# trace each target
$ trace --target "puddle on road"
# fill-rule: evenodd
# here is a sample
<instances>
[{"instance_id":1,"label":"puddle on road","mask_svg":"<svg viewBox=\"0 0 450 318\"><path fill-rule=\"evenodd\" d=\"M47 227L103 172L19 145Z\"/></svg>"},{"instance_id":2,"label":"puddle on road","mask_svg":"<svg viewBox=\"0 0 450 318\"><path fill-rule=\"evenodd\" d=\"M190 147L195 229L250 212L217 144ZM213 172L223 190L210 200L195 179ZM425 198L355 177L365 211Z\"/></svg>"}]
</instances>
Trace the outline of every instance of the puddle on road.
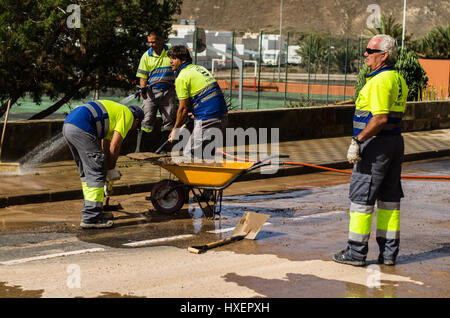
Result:
<instances>
[{"instance_id":1,"label":"puddle on road","mask_svg":"<svg viewBox=\"0 0 450 318\"><path fill-rule=\"evenodd\" d=\"M5 283L4 282L0 282L0 298L41 298L44 291L43 289L37 290L24 290L19 286L15 285L13 286L9 286Z\"/></svg>"},{"instance_id":2,"label":"puddle on road","mask_svg":"<svg viewBox=\"0 0 450 318\"><path fill-rule=\"evenodd\" d=\"M250 194L244 195L228 196L223 198L223 202L233 201L238 202L262 201L269 200L289 199L301 197L312 194L313 193L311 189L298 189L296 190L285 190L274 192L271 191L264 194Z\"/></svg>"},{"instance_id":3,"label":"puddle on road","mask_svg":"<svg viewBox=\"0 0 450 318\"><path fill-rule=\"evenodd\" d=\"M177 213L168 215L156 212L142 193L114 197L114 201L120 202L123 208L119 211L113 211L115 226L110 229L96 229L84 230L79 227L81 200L26 205L19 208L11 208L6 220L0 228L0 235L7 235L13 233L63 233L70 234L76 239L86 243L103 245L115 248L127 248L126 243L160 239L170 237L191 235L191 237L176 240L152 242L141 247L156 246L172 246L184 249L193 245L201 245L231 236L232 231L245 211L264 213L271 216L268 222L274 224L284 223L284 218L288 219L294 217L336 210L336 201L343 201L341 190L327 187L320 188L307 186L290 190L266 191L257 191L242 195L227 196L223 198L221 215L214 220L206 219L197 203L192 201ZM269 238L282 235L263 228L260 233L260 237Z\"/></svg>"},{"instance_id":4,"label":"puddle on road","mask_svg":"<svg viewBox=\"0 0 450 318\"><path fill-rule=\"evenodd\" d=\"M114 212L115 220L115 226L108 230L83 230L76 236L83 241L118 248L130 248L123 244L135 242L150 241L147 245L143 243L142 247L157 246L172 246L184 249L193 245L201 245L232 236L232 231L246 210L270 215L269 223L285 224L283 218L290 218L302 215L318 214L331 211L330 208L336 210L336 202L332 202L338 194L332 195L325 188L317 189L304 188L300 189L242 195L228 196L223 199L221 216L213 220L203 217L203 213L199 206L191 199L189 204L185 205L183 209L172 215L167 215L151 210L144 212L130 212L131 208L136 208L136 204L130 200L121 201L124 210ZM285 235L281 233L261 229L258 237L270 238ZM184 239L152 242L159 239L188 235L193 235ZM330 204L322 203L318 196L329 197ZM138 207L142 210L142 205Z\"/></svg>"}]
</instances>

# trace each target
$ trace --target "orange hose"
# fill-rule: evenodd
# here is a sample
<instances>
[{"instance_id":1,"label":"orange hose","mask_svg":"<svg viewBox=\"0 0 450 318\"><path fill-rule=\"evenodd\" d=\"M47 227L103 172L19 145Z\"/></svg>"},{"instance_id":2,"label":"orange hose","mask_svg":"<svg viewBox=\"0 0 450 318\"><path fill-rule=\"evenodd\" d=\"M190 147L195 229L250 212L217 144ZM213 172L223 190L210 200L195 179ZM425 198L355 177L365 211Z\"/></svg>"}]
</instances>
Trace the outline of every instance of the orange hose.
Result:
<instances>
[{"instance_id":1,"label":"orange hose","mask_svg":"<svg viewBox=\"0 0 450 318\"><path fill-rule=\"evenodd\" d=\"M303 163L289 162L284 162L281 164L286 165L299 165L311 167L321 169L326 170L343 173L348 174L352 174L352 172L350 171L341 170L337 169L320 166L316 165Z\"/></svg>"},{"instance_id":2,"label":"orange hose","mask_svg":"<svg viewBox=\"0 0 450 318\"><path fill-rule=\"evenodd\" d=\"M311 167L319 169L332 171L342 173L348 174L352 174L352 172L343 170L325 167L311 164L296 162L282 162L279 164L286 165L298 165ZM426 176L406 175L401 175L401 178L406 179L421 179L430 180L434 179L443 180L450 180L450 176ZM248 162L257 162L252 160L239 158L237 157L224 152L222 152L223 155L238 160Z\"/></svg>"}]
</instances>

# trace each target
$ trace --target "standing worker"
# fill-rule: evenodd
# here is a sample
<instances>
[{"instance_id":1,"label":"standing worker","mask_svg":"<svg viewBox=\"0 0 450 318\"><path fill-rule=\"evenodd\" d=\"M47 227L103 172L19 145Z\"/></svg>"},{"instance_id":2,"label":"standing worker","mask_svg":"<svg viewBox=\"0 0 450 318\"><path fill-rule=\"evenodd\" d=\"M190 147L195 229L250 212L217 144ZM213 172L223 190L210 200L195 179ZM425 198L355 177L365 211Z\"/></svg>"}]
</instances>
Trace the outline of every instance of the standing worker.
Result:
<instances>
[{"instance_id":1,"label":"standing worker","mask_svg":"<svg viewBox=\"0 0 450 318\"><path fill-rule=\"evenodd\" d=\"M369 42L365 51L366 62L372 73L367 76L366 84L361 90L356 101L356 107L353 124L353 138L349 147L347 157L348 161L354 165L350 186L349 196L351 201L350 211L349 235L346 249L334 255L333 260L340 263L358 266L364 266L368 250L368 246L375 203L377 203L376 241L379 247L378 263L388 265L394 265L399 251L400 233L400 199L404 196L401 184L401 168L404 152L404 142L401 132L401 120L405 109L408 92L408 88L404 79L393 67L397 57L397 46L395 40L390 36L382 34L373 37Z\"/></svg>"},{"instance_id":2,"label":"standing worker","mask_svg":"<svg viewBox=\"0 0 450 318\"><path fill-rule=\"evenodd\" d=\"M160 31L154 29L149 31L147 39L150 47L141 57L136 76L139 78L139 82L141 89L141 95L144 101L143 108L145 116L142 125L142 131L149 133L154 130L158 109L161 115L162 121L161 133L162 131L162 141L166 140L175 123L177 108L176 92L174 88L175 76L171 68L169 57L167 55L168 46L164 44L162 35Z\"/></svg>"},{"instance_id":3,"label":"standing worker","mask_svg":"<svg viewBox=\"0 0 450 318\"><path fill-rule=\"evenodd\" d=\"M111 182L121 179L120 171L115 169L117 160L119 156L122 144L128 132L139 127L144 116L143 110L137 106L125 106L110 100L97 100L77 107L66 117L63 127L63 135L70 149L78 167L82 184L84 203L81 224L81 228L108 228L113 225L113 221L106 218L103 212L103 205L105 182Z\"/></svg>"},{"instance_id":4,"label":"standing worker","mask_svg":"<svg viewBox=\"0 0 450 318\"><path fill-rule=\"evenodd\" d=\"M211 128L219 129L223 132L227 123L227 116L228 110L224 96L217 82L208 70L202 66L192 64L192 59L188 49L184 46L174 46L169 50L168 54L172 68L176 76L175 84L176 92L180 104L177 113L176 121L173 129L169 136L169 140L173 141L175 133L175 129L180 127L187 121L188 115L191 111L194 118L194 128L186 149L189 151L188 156L203 157L203 150L211 141L204 140ZM211 159L209 155L214 155L215 150L213 149L212 153L207 155L207 159Z\"/></svg>"}]
</instances>

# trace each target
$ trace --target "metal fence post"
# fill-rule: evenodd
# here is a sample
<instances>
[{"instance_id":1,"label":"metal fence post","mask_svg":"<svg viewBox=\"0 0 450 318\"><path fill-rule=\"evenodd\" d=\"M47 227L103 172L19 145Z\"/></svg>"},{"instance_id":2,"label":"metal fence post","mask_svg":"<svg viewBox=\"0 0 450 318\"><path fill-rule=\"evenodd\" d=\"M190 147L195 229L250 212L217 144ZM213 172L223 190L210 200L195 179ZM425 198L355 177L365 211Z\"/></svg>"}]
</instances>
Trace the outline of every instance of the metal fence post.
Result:
<instances>
[{"instance_id":1,"label":"metal fence post","mask_svg":"<svg viewBox=\"0 0 450 318\"><path fill-rule=\"evenodd\" d=\"M310 81L311 63L311 57L312 39L312 32L310 35L310 40L308 54L308 75L307 88L307 92L308 102L310 99Z\"/></svg>"},{"instance_id":2,"label":"metal fence post","mask_svg":"<svg viewBox=\"0 0 450 318\"><path fill-rule=\"evenodd\" d=\"M231 55L230 74L230 86L229 90L230 102L231 103L232 96L233 80L233 76L234 58L234 54L235 36L235 32L233 29L232 34L232 40Z\"/></svg>"},{"instance_id":3,"label":"metal fence post","mask_svg":"<svg viewBox=\"0 0 450 318\"><path fill-rule=\"evenodd\" d=\"M288 68L289 50L289 32L287 32L287 40L286 51L285 68L285 77L284 94L284 107L286 107L287 93L287 88L288 72Z\"/></svg>"},{"instance_id":4,"label":"metal fence post","mask_svg":"<svg viewBox=\"0 0 450 318\"><path fill-rule=\"evenodd\" d=\"M359 70L360 72L362 65L361 67L362 63L362 37L360 37L359 40L359 49L358 53L359 65Z\"/></svg>"},{"instance_id":5,"label":"metal fence post","mask_svg":"<svg viewBox=\"0 0 450 318\"><path fill-rule=\"evenodd\" d=\"M348 36L346 39L346 48L345 61L344 78L344 102L346 99L346 91L347 77L348 59Z\"/></svg>"},{"instance_id":6,"label":"metal fence post","mask_svg":"<svg viewBox=\"0 0 450 318\"><path fill-rule=\"evenodd\" d=\"M327 75L327 81L326 100L327 106L329 103L329 91L330 73L331 55L331 45L332 41L331 40L331 36L329 37L328 50L328 58Z\"/></svg>"},{"instance_id":7,"label":"metal fence post","mask_svg":"<svg viewBox=\"0 0 450 318\"><path fill-rule=\"evenodd\" d=\"M261 73L262 55L262 43L263 31L260 31L259 48L259 52L258 71L258 77L257 96L257 109L259 109L260 103L260 83Z\"/></svg>"},{"instance_id":8,"label":"metal fence post","mask_svg":"<svg viewBox=\"0 0 450 318\"><path fill-rule=\"evenodd\" d=\"M196 26L194 33L194 41L193 45L194 51L194 64L197 64L197 49L198 33L198 29Z\"/></svg>"}]
</instances>

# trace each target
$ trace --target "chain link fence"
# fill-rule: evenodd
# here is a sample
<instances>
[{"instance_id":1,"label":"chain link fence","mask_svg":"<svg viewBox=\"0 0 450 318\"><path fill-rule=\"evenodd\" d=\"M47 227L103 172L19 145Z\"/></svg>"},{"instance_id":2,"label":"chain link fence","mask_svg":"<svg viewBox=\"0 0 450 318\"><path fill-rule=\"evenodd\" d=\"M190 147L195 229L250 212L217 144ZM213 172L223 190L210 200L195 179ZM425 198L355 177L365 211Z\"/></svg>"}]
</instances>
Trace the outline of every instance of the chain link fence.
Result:
<instances>
[{"instance_id":1,"label":"chain link fence","mask_svg":"<svg viewBox=\"0 0 450 318\"><path fill-rule=\"evenodd\" d=\"M279 108L324 105L349 102L354 99L357 74L365 62L363 54L368 38L342 38L311 33L289 32L284 34L248 33L229 31L205 31L194 26L187 25L177 27L169 38L170 45L185 45L191 50L194 63L202 65L211 71L226 95L231 110L241 110Z\"/></svg>"}]
</instances>

